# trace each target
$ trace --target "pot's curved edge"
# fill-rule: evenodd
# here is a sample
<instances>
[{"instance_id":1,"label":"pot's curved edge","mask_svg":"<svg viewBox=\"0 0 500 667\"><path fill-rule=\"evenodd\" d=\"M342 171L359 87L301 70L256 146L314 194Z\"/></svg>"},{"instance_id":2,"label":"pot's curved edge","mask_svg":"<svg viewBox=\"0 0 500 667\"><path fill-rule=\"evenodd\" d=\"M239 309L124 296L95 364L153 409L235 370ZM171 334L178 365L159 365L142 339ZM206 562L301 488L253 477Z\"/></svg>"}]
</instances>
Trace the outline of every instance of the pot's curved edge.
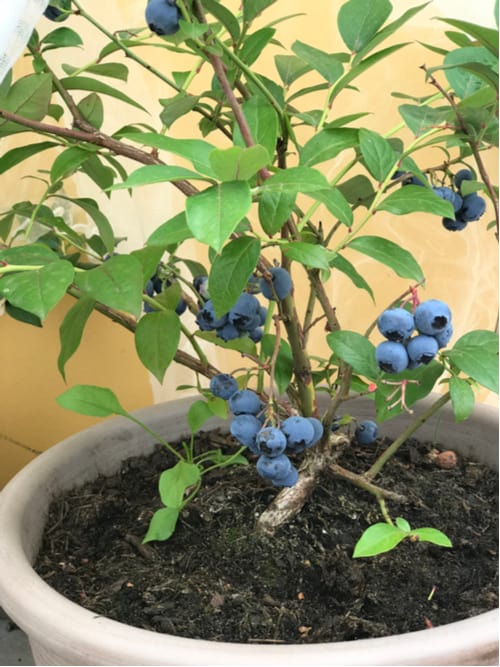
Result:
<instances>
[{"instance_id":1,"label":"pot's curved edge","mask_svg":"<svg viewBox=\"0 0 500 667\"><path fill-rule=\"evenodd\" d=\"M456 623L399 636L345 642L310 645L287 645L277 646L222 643L174 637L153 633L99 617L69 601L49 587L31 568L29 548L26 544L26 534L40 527L43 511L33 505L31 493L18 491L19 481L30 481L40 493L70 481L56 477L48 471L56 457L69 458L82 436L86 442L82 462L96 449L95 439L106 437L120 424L120 434L115 433L110 437L126 458L127 444L141 430L127 420L114 420L101 423L60 443L22 470L0 495L0 522L3 538L0 542L0 603L8 614L32 639L34 647L39 643L50 650L62 637L54 629L53 620L60 615L70 621L72 635L70 641L64 631L65 641L72 646L73 655L69 664L97 664L94 651L98 642L102 664L167 664L166 656L170 664L201 664L227 665L244 664L303 665L305 661L320 665L389 664L464 664L464 653L475 651L470 664L497 664L498 642L498 609ZM167 406L154 406L134 413L156 427L168 416L175 418L174 432L185 433L185 423L179 413L184 413L192 399L176 401ZM117 659L115 646L132 640L126 663ZM487 410L489 429L497 428L494 422L495 410ZM449 640L453 630L454 657L450 661ZM146 638L146 652L135 648ZM33 618L31 609L34 602L39 609ZM23 590L23 596L19 602L18 590ZM83 642L80 649L75 648L79 641ZM90 630L91 646L86 634Z\"/></svg>"}]
</instances>

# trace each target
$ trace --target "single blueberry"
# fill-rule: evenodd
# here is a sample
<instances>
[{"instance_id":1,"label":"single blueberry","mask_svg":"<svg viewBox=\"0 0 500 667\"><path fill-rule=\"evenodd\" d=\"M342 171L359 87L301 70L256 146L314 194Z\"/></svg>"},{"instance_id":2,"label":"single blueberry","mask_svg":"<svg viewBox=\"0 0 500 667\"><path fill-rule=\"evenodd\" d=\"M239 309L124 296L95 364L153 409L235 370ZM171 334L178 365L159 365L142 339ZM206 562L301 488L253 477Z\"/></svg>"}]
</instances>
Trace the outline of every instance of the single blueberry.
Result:
<instances>
[{"instance_id":1,"label":"single blueberry","mask_svg":"<svg viewBox=\"0 0 500 667\"><path fill-rule=\"evenodd\" d=\"M468 222L476 221L480 219L486 210L486 201L475 192L465 196L463 199L463 204L458 214L461 220Z\"/></svg>"},{"instance_id":2,"label":"single blueberry","mask_svg":"<svg viewBox=\"0 0 500 667\"><path fill-rule=\"evenodd\" d=\"M260 318L259 314L260 306L258 299L253 295L245 292L241 294L236 303L231 309L228 314L229 321L241 332L249 332L251 331L260 325Z\"/></svg>"},{"instance_id":3,"label":"single blueberry","mask_svg":"<svg viewBox=\"0 0 500 667\"><path fill-rule=\"evenodd\" d=\"M241 444L245 446L254 454L258 455L260 452L256 446L256 439L257 433L261 430L262 426L259 420L254 415L242 414L234 417L230 425L230 432Z\"/></svg>"},{"instance_id":4,"label":"single blueberry","mask_svg":"<svg viewBox=\"0 0 500 667\"><path fill-rule=\"evenodd\" d=\"M463 200L460 194L456 192L450 188L445 186L435 187L433 189L434 193L442 199L451 203L452 203L455 213L461 209L463 204Z\"/></svg>"},{"instance_id":5,"label":"single blueberry","mask_svg":"<svg viewBox=\"0 0 500 667\"><path fill-rule=\"evenodd\" d=\"M410 361L417 365L430 363L437 354L439 347L436 337L423 334L420 334L409 340L406 347Z\"/></svg>"},{"instance_id":6,"label":"single blueberry","mask_svg":"<svg viewBox=\"0 0 500 667\"><path fill-rule=\"evenodd\" d=\"M382 371L389 373L398 373L403 371L407 368L409 360L407 352L405 347L402 343L393 341L384 341L376 347L376 360L379 367Z\"/></svg>"},{"instance_id":7,"label":"single blueberry","mask_svg":"<svg viewBox=\"0 0 500 667\"><path fill-rule=\"evenodd\" d=\"M268 270L272 277L271 281L273 286L263 277L260 279L259 284L263 295L269 300L273 300L277 297L280 301L286 298L291 291L292 287L292 280L288 271L282 267L273 267Z\"/></svg>"},{"instance_id":8,"label":"single blueberry","mask_svg":"<svg viewBox=\"0 0 500 667\"><path fill-rule=\"evenodd\" d=\"M306 418L312 426L314 431L313 439L309 446L316 444L322 437L324 432L324 428L322 423L319 419L311 417Z\"/></svg>"},{"instance_id":9,"label":"single blueberry","mask_svg":"<svg viewBox=\"0 0 500 667\"><path fill-rule=\"evenodd\" d=\"M273 458L283 454L287 446L287 440L285 434L278 428L272 426L261 428L257 434L255 443L257 448L260 453Z\"/></svg>"},{"instance_id":10,"label":"single blueberry","mask_svg":"<svg viewBox=\"0 0 500 667\"><path fill-rule=\"evenodd\" d=\"M430 299L419 304L414 311L415 326L419 333L426 334L432 336L444 330L451 321L451 312L447 304L442 301L435 299Z\"/></svg>"},{"instance_id":11,"label":"single blueberry","mask_svg":"<svg viewBox=\"0 0 500 667\"><path fill-rule=\"evenodd\" d=\"M284 480L293 468L291 461L284 453L275 457L271 457L264 455L259 456L256 465L257 472L263 477L275 481Z\"/></svg>"},{"instance_id":12,"label":"single blueberry","mask_svg":"<svg viewBox=\"0 0 500 667\"><path fill-rule=\"evenodd\" d=\"M462 182L472 180L474 176L472 171L466 168L462 168L456 173L454 177L454 183L457 188L460 189Z\"/></svg>"},{"instance_id":13,"label":"single blueberry","mask_svg":"<svg viewBox=\"0 0 500 667\"><path fill-rule=\"evenodd\" d=\"M252 341L256 343L260 342L263 336L263 329L260 327L258 327L249 332L249 336Z\"/></svg>"},{"instance_id":14,"label":"single blueberry","mask_svg":"<svg viewBox=\"0 0 500 667\"><path fill-rule=\"evenodd\" d=\"M227 322L227 314L226 314L219 318L216 316L214 307L212 301L208 300L196 315L196 322L199 328L203 331L208 331L222 328Z\"/></svg>"},{"instance_id":15,"label":"single blueberry","mask_svg":"<svg viewBox=\"0 0 500 667\"><path fill-rule=\"evenodd\" d=\"M235 326L235 325L230 322L227 322L221 327L216 328L216 337L220 338L226 342L233 340L240 337L241 333Z\"/></svg>"},{"instance_id":16,"label":"single blueberry","mask_svg":"<svg viewBox=\"0 0 500 667\"><path fill-rule=\"evenodd\" d=\"M180 11L176 5L168 0L149 0L145 12L146 22L151 31L159 35L171 35L175 33L179 30L179 20L181 17Z\"/></svg>"},{"instance_id":17,"label":"single blueberry","mask_svg":"<svg viewBox=\"0 0 500 667\"><path fill-rule=\"evenodd\" d=\"M358 443L364 445L372 444L376 440L378 433L378 426L374 421L370 420L361 420L358 424L355 431L355 437Z\"/></svg>"},{"instance_id":18,"label":"single blueberry","mask_svg":"<svg viewBox=\"0 0 500 667\"><path fill-rule=\"evenodd\" d=\"M408 311L403 308L394 308L385 310L381 313L377 320L377 326L381 334L387 339L391 341L402 342L410 337L414 329L415 325L413 315Z\"/></svg>"},{"instance_id":19,"label":"single blueberry","mask_svg":"<svg viewBox=\"0 0 500 667\"><path fill-rule=\"evenodd\" d=\"M290 471L285 477L271 478L271 480L274 486L283 487L290 487L295 485L298 479L299 474L296 468L292 464Z\"/></svg>"},{"instance_id":20,"label":"single blueberry","mask_svg":"<svg viewBox=\"0 0 500 667\"><path fill-rule=\"evenodd\" d=\"M451 339L453 335L453 327L451 323L449 323L444 330L436 334L433 335L436 340L439 348L444 348L448 344Z\"/></svg>"},{"instance_id":21,"label":"single blueberry","mask_svg":"<svg viewBox=\"0 0 500 667\"><path fill-rule=\"evenodd\" d=\"M232 394L238 391L238 383L234 377L225 373L220 373L211 378L209 385L210 390L214 396L227 400L229 399Z\"/></svg>"},{"instance_id":22,"label":"single blueberry","mask_svg":"<svg viewBox=\"0 0 500 667\"><path fill-rule=\"evenodd\" d=\"M291 416L284 420L281 425L281 428L286 437L289 449L295 453L302 451L305 448L311 446L314 440L315 430L313 426L307 418L299 416Z\"/></svg>"},{"instance_id":23,"label":"single blueberry","mask_svg":"<svg viewBox=\"0 0 500 667\"><path fill-rule=\"evenodd\" d=\"M237 391L230 396L229 401L229 408L234 415L245 414L251 414L256 415L263 409L263 404L258 396L254 391L247 389L243 389Z\"/></svg>"},{"instance_id":24,"label":"single blueberry","mask_svg":"<svg viewBox=\"0 0 500 667\"><path fill-rule=\"evenodd\" d=\"M443 227L449 231L461 231L465 229L468 223L458 218L458 215L456 219L448 218L446 217L442 218L442 223Z\"/></svg>"}]
</instances>

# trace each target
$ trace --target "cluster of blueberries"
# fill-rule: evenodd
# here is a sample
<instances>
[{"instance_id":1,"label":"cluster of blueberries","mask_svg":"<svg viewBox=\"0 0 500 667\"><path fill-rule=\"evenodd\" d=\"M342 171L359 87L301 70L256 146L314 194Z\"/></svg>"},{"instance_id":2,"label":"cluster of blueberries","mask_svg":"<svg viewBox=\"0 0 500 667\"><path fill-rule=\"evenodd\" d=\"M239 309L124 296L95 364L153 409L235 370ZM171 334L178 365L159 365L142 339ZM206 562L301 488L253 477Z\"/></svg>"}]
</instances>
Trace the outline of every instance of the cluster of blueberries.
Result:
<instances>
[{"instance_id":1,"label":"cluster of blueberries","mask_svg":"<svg viewBox=\"0 0 500 667\"><path fill-rule=\"evenodd\" d=\"M160 270L150 278L147 283L144 291L149 297L153 297L159 294L167 287L171 286L172 282L170 279L161 277ZM178 315L182 315L187 308L187 304L181 296L176 306L175 311ZM144 312L153 312L155 309L148 303L144 301Z\"/></svg>"},{"instance_id":2,"label":"cluster of blueberries","mask_svg":"<svg viewBox=\"0 0 500 667\"><path fill-rule=\"evenodd\" d=\"M298 472L288 455L299 453L317 443L323 435L323 425L319 419L296 416L291 416L282 421L279 427L264 424L264 405L256 393L248 389L239 389L236 379L228 374L218 374L210 380L210 389L213 395L228 401L229 408L234 416L230 425L230 432L239 442L257 456L256 469L260 476L271 481L275 486L284 487L294 486L298 478Z\"/></svg>"},{"instance_id":3,"label":"cluster of blueberries","mask_svg":"<svg viewBox=\"0 0 500 667\"><path fill-rule=\"evenodd\" d=\"M463 168L456 173L453 178L453 182L454 188L446 186L433 186L434 193L441 198L452 203L455 213L455 218L442 217L442 225L449 231L463 231L469 222L478 221L486 211L486 200L475 192L464 195L461 194L461 187L463 182L473 180L474 176L471 170ZM409 184L422 186L426 186L420 179L413 175L406 177L402 182L403 186ZM393 177L398 178L404 175L405 172L400 171L396 171Z\"/></svg>"},{"instance_id":4,"label":"cluster of blueberries","mask_svg":"<svg viewBox=\"0 0 500 667\"><path fill-rule=\"evenodd\" d=\"M208 278L204 276L195 279L194 284L196 290L204 302L203 306L196 315L196 322L201 331L215 331L217 336L226 342L247 334L255 342L259 342L263 334L263 327L267 314L267 308L261 305L254 293L261 292L268 300L283 299L291 292L292 282L289 272L281 267L272 267L269 271L271 278L269 282L263 277L257 280L252 276L249 282L249 290L242 293L231 310L220 317L217 316L207 290Z\"/></svg>"},{"instance_id":5,"label":"cluster of blueberries","mask_svg":"<svg viewBox=\"0 0 500 667\"><path fill-rule=\"evenodd\" d=\"M377 321L377 327L386 340L380 343L376 349L376 360L380 369L388 373L399 373L407 369L413 369L423 364L428 364L436 355L439 349L446 346L453 334L450 309L445 302L435 299L430 299L419 304L412 313L401 307L388 309L381 313Z\"/></svg>"}]
</instances>

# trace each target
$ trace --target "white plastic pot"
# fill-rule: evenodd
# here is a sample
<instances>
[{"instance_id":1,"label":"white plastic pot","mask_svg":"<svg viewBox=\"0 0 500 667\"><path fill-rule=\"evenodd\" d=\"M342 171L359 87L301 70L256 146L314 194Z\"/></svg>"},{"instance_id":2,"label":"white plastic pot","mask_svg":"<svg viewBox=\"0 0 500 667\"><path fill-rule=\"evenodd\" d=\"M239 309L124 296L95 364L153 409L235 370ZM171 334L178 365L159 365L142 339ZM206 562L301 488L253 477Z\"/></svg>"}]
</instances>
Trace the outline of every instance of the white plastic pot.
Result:
<instances>
[{"instance_id":1,"label":"white plastic pot","mask_svg":"<svg viewBox=\"0 0 500 667\"><path fill-rule=\"evenodd\" d=\"M40 544L49 503L54 494L90 480L101 474L113 474L125 458L153 450L154 441L142 429L124 418L115 418L103 422L67 439L53 447L19 472L0 494L0 605L28 636L37 665L252 665L280 667L300 667L310 665L498 665L498 611L494 610L465 620L426 630L395 636L346 642L303 645L240 644L182 638L140 629L101 617L69 601L43 581L31 568ZM498 453L498 416L495 408L479 405L467 422L456 424L450 410L442 410L438 417L423 425L418 433L419 437L439 440L447 447L495 467ZM147 408L135 414L171 442L188 432L185 419L190 398ZM384 424L384 435L396 435L409 417L404 416ZM373 417L373 405L367 401L359 404L359 416ZM215 419L208 427L222 424Z\"/></svg>"}]
</instances>

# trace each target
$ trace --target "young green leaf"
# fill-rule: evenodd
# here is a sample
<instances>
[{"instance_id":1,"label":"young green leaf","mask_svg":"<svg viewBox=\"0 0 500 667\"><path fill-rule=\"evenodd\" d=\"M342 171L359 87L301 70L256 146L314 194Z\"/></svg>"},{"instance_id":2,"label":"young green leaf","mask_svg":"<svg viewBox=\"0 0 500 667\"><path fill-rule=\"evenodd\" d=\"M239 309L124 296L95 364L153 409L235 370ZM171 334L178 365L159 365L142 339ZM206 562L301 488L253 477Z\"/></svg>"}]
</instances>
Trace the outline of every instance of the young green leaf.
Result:
<instances>
[{"instance_id":1,"label":"young green leaf","mask_svg":"<svg viewBox=\"0 0 500 667\"><path fill-rule=\"evenodd\" d=\"M177 507L165 507L155 511L151 520L146 534L142 541L144 543L152 541L165 541L174 533L181 508Z\"/></svg>"},{"instance_id":2,"label":"young green leaf","mask_svg":"<svg viewBox=\"0 0 500 667\"><path fill-rule=\"evenodd\" d=\"M296 196L295 193L279 192L270 192L264 191L261 195L258 205L258 210L259 220L263 230L270 237L277 233L281 228L283 224L289 217L294 209Z\"/></svg>"},{"instance_id":3,"label":"young green leaf","mask_svg":"<svg viewBox=\"0 0 500 667\"><path fill-rule=\"evenodd\" d=\"M387 19L392 11L392 7L389 0L372 0L368 3L364 0L349 0L341 6L338 13L338 25L341 36L347 47L353 52L357 52L367 45Z\"/></svg>"},{"instance_id":4,"label":"young green leaf","mask_svg":"<svg viewBox=\"0 0 500 667\"><path fill-rule=\"evenodd\" d=\"M194 434L198 433L204 423L213 417L213 413L206 401L202 400L198 400L193 403L190 406L187 413L187 419L190 430Z\"/></svg>"},{"instance_id":5,"label":"young green leaf","mask_svg":"<svg viewBox=\"0 0 500 667\"><path fill-rule=\"evenodd\" d=\"M79 347L85 326L95 306L95 301L89 297L83 297L76 301L74 305L68 310L64 318L59 331L61 348L58 359L58 368L64 380L65 378L65 366L67 362L73 355Z\"/></svg>"},{"instance_id":6,"label":"young green leaf","mask_svg":"<svg viewBox=\"0 0 500 667\"><path fill-rule=\"evenodd\" d=\"M409 535L417 537L419 541L424 542L429 542L438 546L450 548L453 546L451 541L443 532L438 530L434 528L425 527L411 530Z\"/></svg>"},{"instance_id":7,"label":"young green leaf","mask_svg":"<svg viewBox=\"0 0 500 667\"><path fill-rule=\"evenodd\" d=\"M89 416L104 417L112 415L129 416L128 412L122 407L118 399L112 390L108 388L92 385L75 385L56 398L58 404L65 408L81 414Z\"/></svg>"},{"instance_id":8,"label":"young green leaf","mask_svg":"<svg viewBox=\"0 0 500 667\"><path fill-rule=\"evenodd\" d=\"M167 507L172 507L181 508L184 500L187 489L194 486L200 481L201 475L199 467L195 464L180 459L173 467L166 470L160 475L159 484L159 492L162 503Z\"/></svg>"},{"instance_id":9,"label":"young green leaf","mask_svg":"<svg viewBox=\"0 0 500 667\"><path fill-rule=\"evenodd\" d=\"M365 530L356 544L353 554L353 558L368 557L378 555L390 551L409 535L406 531L402 530L396 526L386 523L378 523L370 526Z\"/></svg>"},{"instance_id":10,"label":"young green leaf","mask_svg":"<svg viewBox=\"0 0 500 667\"><path fill-rule=\"evenodd\" d=\"M394 151L390 143L383 137L379 134L370 130L363 128L359 130L359 147L366 167L370 173L377 181L381 182L392 172L397 159Z\"/></svg>"},{"instance_id":11,"label":"young green leaf","mask_svg":"<svg viewBox=\"0 0 500 667\"><path fill-rule=\"evenodd\" d=\"M455 377L451 377L449 380L449 386L451 401L456 421L458 422L466 419L471 415L475 402L474 392L469 382L461 378Z\"/></svg>"}]
</instances>

